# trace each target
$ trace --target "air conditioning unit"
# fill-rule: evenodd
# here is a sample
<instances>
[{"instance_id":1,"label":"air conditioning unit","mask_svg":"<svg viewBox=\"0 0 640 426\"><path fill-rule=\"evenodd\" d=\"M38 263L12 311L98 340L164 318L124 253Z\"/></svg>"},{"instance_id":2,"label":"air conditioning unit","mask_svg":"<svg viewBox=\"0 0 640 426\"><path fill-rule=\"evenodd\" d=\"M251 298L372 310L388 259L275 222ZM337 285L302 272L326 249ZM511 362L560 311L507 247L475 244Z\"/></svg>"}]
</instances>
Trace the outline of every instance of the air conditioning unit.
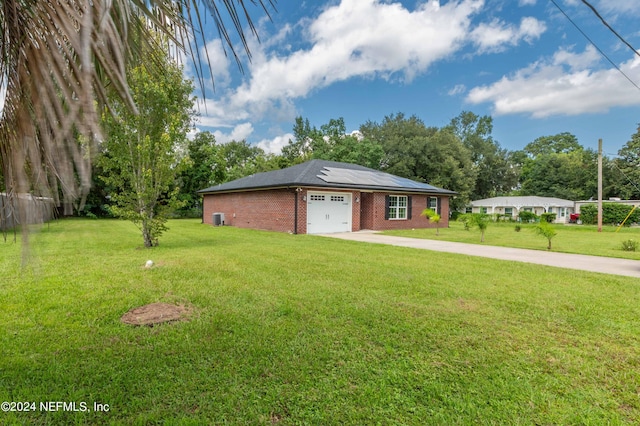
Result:
<instances>
[{"instance_id":1,"label":"air conditioning unit","mask_svg":"<svg viewBox=\"0 0 640 426\"><path fill-rule=\"evenodd\" d=\"M223 226L224 224L225 218L224 213L217 212L219 213L213 213L213 225L216 226Z\"/></svg>"}]
</instances>

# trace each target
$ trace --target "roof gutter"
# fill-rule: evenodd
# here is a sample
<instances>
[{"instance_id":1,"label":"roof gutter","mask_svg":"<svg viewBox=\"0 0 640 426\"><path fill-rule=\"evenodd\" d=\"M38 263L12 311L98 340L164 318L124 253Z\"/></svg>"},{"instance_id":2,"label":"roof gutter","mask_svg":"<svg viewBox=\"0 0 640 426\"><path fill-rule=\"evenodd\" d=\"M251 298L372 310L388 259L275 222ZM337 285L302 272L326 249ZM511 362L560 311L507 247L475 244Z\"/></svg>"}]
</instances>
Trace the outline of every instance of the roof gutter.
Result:
<instances>
[{"instance_id":1,"label":"roof gutter","mask_svg":"<svg viewBox=\"0 0 640 426\"><path fill-rule=\"evenodd\" d=\"M299 188L303 187L312 190L335 190L369 192L383 192L409 194L424 194L436 196L455 196L459 193L449 190L436 191L424 190L417 190L413 188L379 187L354 186L342 185L318 185L300 184L292 183L273 186L252 187L236 189L226 189L218 191L208 191L202 190L197 192L202 195L208 195L229 193L246 192L262 191L278 189L291 189L292 187Z\"/></svg>"}]
</instances>

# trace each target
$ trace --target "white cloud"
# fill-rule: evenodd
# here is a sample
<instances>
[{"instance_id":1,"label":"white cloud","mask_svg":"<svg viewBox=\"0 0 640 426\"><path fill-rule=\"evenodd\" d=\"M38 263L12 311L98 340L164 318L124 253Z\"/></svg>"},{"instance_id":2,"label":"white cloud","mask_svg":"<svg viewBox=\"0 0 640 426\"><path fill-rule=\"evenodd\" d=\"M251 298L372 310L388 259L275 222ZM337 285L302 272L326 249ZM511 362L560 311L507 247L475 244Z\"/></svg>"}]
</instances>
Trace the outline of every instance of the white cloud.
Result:
<instances>
[{"instance_id":1,"label":"white cloud","mask_svg":"<svg viewBox=\"0 0 640 426\"><path fill-rule=\"evenodd\" d=\"M526 17L521 20L519 28L496 19L489 23L483 23L479 25L471 32L470 37L473 42L478 48L478 53L493 52L499 52L504 50L509 46L516 46L521 40L530 43L539 38L546 29L545 23L532 17Z\"/></svg>"},{"instance_id":2,"label":"white cloud","mask_svg":"<svg viewBox=\"0 0 640 426\"><path fill-rule=\"evenodd\" d=\"M396 72L408 82L417 74L425 71L433 62L445 58L459 48L466 35L470 17L481 5L482 1L451 2L444 6L432 1L421 5L414 11L409 11L398 3L382 3L372 0L343 0L339 5L327 8L308 28L307 35L313 46L307 50L299 50L284 58L272 57L252 68L252 80L238 90L237 97L241 100L269 97L301 97L316 89L357 76L369 76L376 75L387 79Z\"/></svg>"},{"instance_id":3,"label":"white cloud","mask_svg":"<svg viewBox=\"0 0 640 426\"><path fill-rule=\"evenodd\" d=\"M211 65L210 69L216 89L221 89L227 87L231 79L229 67L231 63L226 53L221 40L217 39L209 42L200 50L202 50L201 54L204 59L208 58L210 65Z\"/></svg>"},{"instance_id":4,"label":"white cloud","mask_svg":"<svg viewBox=\"0 0 640 426\"><path fill-rule=\"evenodd\" d=\"M554 115L572 115L607 112L611 107L640 105L640 97L636 88L616 69L591 70L586 66L592 66L596 55L593 48L589 47L582 53L576 54L560 50L548 61L539 61L521 70L490 85L473 88L465 99L472 104L492 102L495 115L522 113L538 118ZM634 82L640 82L640 59L635 57L619 66Z\"/></svg>"},{"instance_id":5,"label":"white cloud","mask_svg":"<svg viewBox=\"0 0 640 426\"><path fill-rule=\"evenodd\" d=\"M536 4L536 0L519 0L519 5L522 6L532 6Z\"/></svg>"},{"instance_id":6,"label":"white cloud","mask_svg":"<svg viewBox=\"0 0 640 426\"><path fill-rule=\"evenodd\" d=\"M592 45L588 45L583 53L575 53L569 50L562 48L557 51L553 56L552 63L559 66L566 64L571 70L582 70L596 65L601 59L600 55Z\"/></svg>"},{"instance_id":7,"label":"white cloud","mask_svg":"<svg viewBox=\"0 0 640 426\"><path fill-rule=\"evenodd\" d=\"M420 4L413 10L408 10L399 3L390 3L377 0L343 0L339 4L328 7L314 20L305 20L302 42L309 46L293 51L281 48L279 53L272 48L274 41L267 37L264 46L250 40L253 56L248 78L237 88L227 90L213 102L207 102L207 111L202 113L201 124L210 126L269 116L273 119L291 121L296 114L293 99L305 97L316 90L354 77L396 79L409 82L417 75L425 72L433 63L451 56L466 43L471 18L484 4L484 0L464 0L441 5L433 0ZM294 30L287 26L276 34L275 39L283 42Z\"/></svg>"},{"instance_id":8,"label":"white cloud","mask_svg":"<svg viewBox=\"0 0 640 426\"><path fill-rule=\"evenodd\" d=\"M223 133L222 131L218 130L212 132L214 135L217 143L223 144L227 143L231 141L239 141L246 140L254 131L252 123L245 122L235 126L230 133Z\"/></svg>"},{"instance_id":9,"label":"white cloud","mask_svg":"<svg viewBox=\"0 0 640 426\"><path fill-rule=\"evenodd\" d=\"M214 100L210 98L198 99L196 106L196 110L198 115L196 118L196 125L203 127L232 127L234 124L228 124L249 119L249 115L247 111L242 109L232 109L230 105L223 100Z\"/></svg>"},{"instance_id":10,"label":"white cloud","mask_svg":"<svg viewBox=\"0 0 640 426\"><path fill-rule=\"evenodd\" d=\"M458 84L456 85L448 91L448 95L453 96L458 95L463 93L467 90L465 85L463 84Z\"/></svg>"},{"instance_id":11,"label":"white cloud","mask_svg":"<svg viewBox=\"0 0 640 426\"><path fill-rule=\"evenodd\" d=\"M284 146L288 145L290 139L294 141L295 137L292 133L288 133L271 139L264 139L256 144L257 146L264 150L267 153L280 154Z\"/></svg>"},{"instance_id":12,"label":"white cloud","mask_svg":"<svg viewBox=\"0 0 640 426\"><path fill-rule=\"evenodd\" d=\"M599 0L594 6L602 13L608 12L611 13L630 13L636 15L640 12L637 0Z\"/></svg>"}]
</instances>

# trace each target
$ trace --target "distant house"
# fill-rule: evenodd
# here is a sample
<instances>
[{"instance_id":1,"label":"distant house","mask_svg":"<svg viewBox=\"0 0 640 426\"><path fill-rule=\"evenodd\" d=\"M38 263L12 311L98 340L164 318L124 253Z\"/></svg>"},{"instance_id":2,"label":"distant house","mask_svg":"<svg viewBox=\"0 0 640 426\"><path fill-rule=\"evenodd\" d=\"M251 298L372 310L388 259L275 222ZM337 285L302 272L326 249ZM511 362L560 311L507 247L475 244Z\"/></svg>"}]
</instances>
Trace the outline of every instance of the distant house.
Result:
<instances>
[{"instance_id":1,"label":"distant house","mask_svg":"<svg viewBox=\"0 0 640 426\"><path fill-rule=\"evenodd\" d=\"M466 212L494 214L498 214L515 219L521 211L532 212L539 216L543 213L556 213L556 223L568 223L570 214L574 212L574 201L557 198L533 196L504 196L472 201L468 207Z\"/></svg>"},{"instance_id":2,"label":"distant house","mask_svg":"<svg viewBox=\"0 0 640 426\"><path fill-rule=\"evenodd\" d=\"M198 191L203 197L203 222L241 227L294 233L311 234L359 231L363 229L379 230L436 227L420 213L428 207L438 211L442 218L440 226L447 226L449 214L449 199L455 192L403 178L358 165L321 160L313 160L284 169L256 174Z\"/></svg>"}]
</instances>

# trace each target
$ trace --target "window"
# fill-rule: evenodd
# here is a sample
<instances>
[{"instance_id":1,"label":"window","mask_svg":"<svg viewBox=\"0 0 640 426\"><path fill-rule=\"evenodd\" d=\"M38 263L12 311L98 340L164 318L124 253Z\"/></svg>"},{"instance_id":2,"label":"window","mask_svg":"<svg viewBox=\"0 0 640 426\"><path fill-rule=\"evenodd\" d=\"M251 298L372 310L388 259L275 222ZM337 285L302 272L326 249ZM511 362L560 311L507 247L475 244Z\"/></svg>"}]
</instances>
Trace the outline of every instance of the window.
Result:
<instances>
[{"instance_id":1,"label":"window","mask_svg":"<svg viewBox=\"0 0 640 426\"><path fill-rule=\"evenodd\" d=\"M514 216L513 215L513 208L509 207L506 207L505 210L505 216L510 217Z\"/></svg>"},{"instance_id":2,"label":"window","mask_svg":"<svg viewBox=\"0 0 640 426\"><path fill-rule=\"evenodd\" d=\"M437 212L438 208L438 198L436 197L428 197L427 207L432 210Z\"/></svg>"},{"instance_id":3,"label":"window","mask_svg":"<svg viewBox=\"0 0 640 426\"><path fill-rule=\"evenodd\" d=\"M473 209L472 207L466 207L465 209L465 213L472 213Z\"/></svg>"},{"instance_id":4,"label":"window","mask_svg":"<svg viewBox=\"0 0 640 426\"><path fill-rule=\"evenodd\" d=\"M343 202L345 201L345 197L343 196L337 196L333 195L330 197L330 201L335 202Z\"/></svg>"},{"instance_id":5,"label":"window","mask_svg":"<svg viewBox=\"0 0 640 426\"><path fill-rule=\"evenodd\" d=\"M397 196L389 195L388 198L388 219L394 220L401 219L407 219L408 203L408 196Z\"/></svg>"},{"instance_id":6,"label":"window","mask_svg":"<svg viewBox=\"0 0 640 426\"><path fill-rule=\"evenodd\" d=\"M485 214L487 214L487 207L481 207L480 209L480 213Z\"/></svg>"},{"instance_id":7,"label":"window","mask_svg":"<svg viewBox=\"0 0 640 426\"><path fill-rule=\"evenodd\" d=\"M325 200L325 196L323 195L310 195L310 200L313 201L323 201Z\"/></svg>"}]
</instances>

